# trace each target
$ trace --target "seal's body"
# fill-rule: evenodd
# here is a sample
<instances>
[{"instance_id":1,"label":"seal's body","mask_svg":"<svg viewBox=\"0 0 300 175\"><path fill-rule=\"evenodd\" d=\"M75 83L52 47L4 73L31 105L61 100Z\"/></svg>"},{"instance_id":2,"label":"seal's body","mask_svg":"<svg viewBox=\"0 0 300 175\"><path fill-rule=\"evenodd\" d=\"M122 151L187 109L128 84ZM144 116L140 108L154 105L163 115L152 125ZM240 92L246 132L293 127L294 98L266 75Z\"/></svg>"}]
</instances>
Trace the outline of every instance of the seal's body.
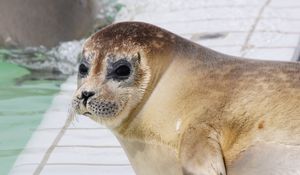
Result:
<instances>
[{"instance_id":1,"label":"seal's body","mask_svg":"<svg viewBox=\"0 0 300 175\"><path fill-rule=\"evenodd\" d=\"M149 24L134 22L126 22L112 25L96 33L85 43L82 63L79 68L79 85L73 101L73 107L77 113L86 115L92 119L109 127L117 137L125 150L134 169L138 175L151 175L155 174L166 175L220 175L230 174L235 175L244 174L296 174L300 172L300 140L300 63L248 60L222 54L196 44L169 32Z\"/></svg>"}]
</instances>

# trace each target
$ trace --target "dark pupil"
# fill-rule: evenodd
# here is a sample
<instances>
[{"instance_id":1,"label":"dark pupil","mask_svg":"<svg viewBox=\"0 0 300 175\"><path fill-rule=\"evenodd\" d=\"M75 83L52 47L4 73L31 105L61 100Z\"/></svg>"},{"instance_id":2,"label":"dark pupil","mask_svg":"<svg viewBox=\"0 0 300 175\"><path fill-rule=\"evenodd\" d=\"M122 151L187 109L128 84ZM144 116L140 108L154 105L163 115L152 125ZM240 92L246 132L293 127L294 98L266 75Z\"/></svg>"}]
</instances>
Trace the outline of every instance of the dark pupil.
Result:
<instances>
[{"instance_id":1,"label":"dark pupil","mask_svg":"<svg viewBox=\"0 0 300 175\"><path fill-rule=\"evenodd\" d=\"M115 70L115 74L118 76L124 77L129 76L130 72L130 68L128 66L124 65L123 65L119 67Z\"/></svg>"},{"instance_id":2,"label":"dark pupil","mask_svg":"<svg viewBox=\"0 0 300 175\"><path fill-rule=\"evenodd\" d=\"M86 65L82 64L80 64L79 69L79 73L83 75L87 75L88 71L88 67Z\"/></svg>"}]
</instances>

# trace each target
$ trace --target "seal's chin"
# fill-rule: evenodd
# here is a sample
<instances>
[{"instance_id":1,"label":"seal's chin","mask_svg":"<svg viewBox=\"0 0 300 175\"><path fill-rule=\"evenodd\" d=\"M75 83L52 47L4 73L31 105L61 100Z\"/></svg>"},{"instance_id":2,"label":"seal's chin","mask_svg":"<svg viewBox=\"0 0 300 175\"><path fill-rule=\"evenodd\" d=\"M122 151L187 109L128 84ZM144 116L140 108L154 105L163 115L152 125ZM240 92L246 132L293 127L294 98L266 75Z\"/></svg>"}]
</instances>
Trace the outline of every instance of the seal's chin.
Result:
<instances>
[{"instance_id":1,"label":"seal's chin","mask_svg":"<svg viewBox=\"0 0 300 175\"><path fill-rule=\"evenodd\" d=\"M109 118L113 117L117 115L120 109L120 107L121 105L114 101L102 100L92 99L87 103L86 107L86 111L91 113L92 114L96 116L105 118Z\"/></svg>"}]
</instances>

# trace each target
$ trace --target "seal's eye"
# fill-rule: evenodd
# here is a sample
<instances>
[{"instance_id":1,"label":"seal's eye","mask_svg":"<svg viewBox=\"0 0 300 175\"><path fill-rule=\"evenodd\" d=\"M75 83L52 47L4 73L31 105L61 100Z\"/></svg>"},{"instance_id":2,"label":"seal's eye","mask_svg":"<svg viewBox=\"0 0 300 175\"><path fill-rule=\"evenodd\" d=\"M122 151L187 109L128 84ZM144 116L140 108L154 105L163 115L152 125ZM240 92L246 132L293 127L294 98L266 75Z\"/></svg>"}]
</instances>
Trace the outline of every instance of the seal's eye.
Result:
<instances>
[{"instance_id":1,"label":"seal's eye","mask_svg":"<svg viewBox=\"0 0 300 175\"><path fill-rule=\"evenodd\" d=\"M124 78L129 76L131 71L130 72L130 68L126 65L122 65L120 66L113 72L115 72L115 76L116 75L119 77L123 77Z\"/></svg>"},{"instance_id":2,"label":"seal's eye","mask_svg":"<svg viewBox=\"0 0 300 175\"><path fill-rule=\"evenodd\" d=\"M79 72L81 76L86 76L88 74L89 68L84 64L80 64L79 68Z\"/></svg>"},{"instance_id":3,"label":"seal's eye","mask_svg":"<svg viewBox=\"0 0 300 175\"><path fill-rule=\"evenodd\" d=\"M111 63L111 67L108 68L108 73L107 78L112 78L114 80L121 81L119 80L124 80L128 79L131 74L132 68L131 64L126 60L124 59L122 59L114 63Z\"/></svg>"}]
</instances>

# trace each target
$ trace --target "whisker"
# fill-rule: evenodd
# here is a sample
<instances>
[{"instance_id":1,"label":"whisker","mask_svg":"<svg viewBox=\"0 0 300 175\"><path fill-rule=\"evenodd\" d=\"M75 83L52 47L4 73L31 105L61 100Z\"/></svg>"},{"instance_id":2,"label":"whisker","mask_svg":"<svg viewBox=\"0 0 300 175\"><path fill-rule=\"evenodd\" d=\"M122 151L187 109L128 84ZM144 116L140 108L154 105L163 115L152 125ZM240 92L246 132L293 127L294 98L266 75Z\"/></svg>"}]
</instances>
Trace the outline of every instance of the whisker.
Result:
<instances>
[{"instance_id":1,"label":"whisker","mask_svg":"<svg viewBox=\"0 0 300 175\"><path fill-rule=\"evenodd\" d=\"M72 119L71 120L72 125L73 123L74 125L73 121L74 123L74 120L77 116L76 112L72 105L69 105L68 116L68 118Z\"/></svg>"}]
</instances>

